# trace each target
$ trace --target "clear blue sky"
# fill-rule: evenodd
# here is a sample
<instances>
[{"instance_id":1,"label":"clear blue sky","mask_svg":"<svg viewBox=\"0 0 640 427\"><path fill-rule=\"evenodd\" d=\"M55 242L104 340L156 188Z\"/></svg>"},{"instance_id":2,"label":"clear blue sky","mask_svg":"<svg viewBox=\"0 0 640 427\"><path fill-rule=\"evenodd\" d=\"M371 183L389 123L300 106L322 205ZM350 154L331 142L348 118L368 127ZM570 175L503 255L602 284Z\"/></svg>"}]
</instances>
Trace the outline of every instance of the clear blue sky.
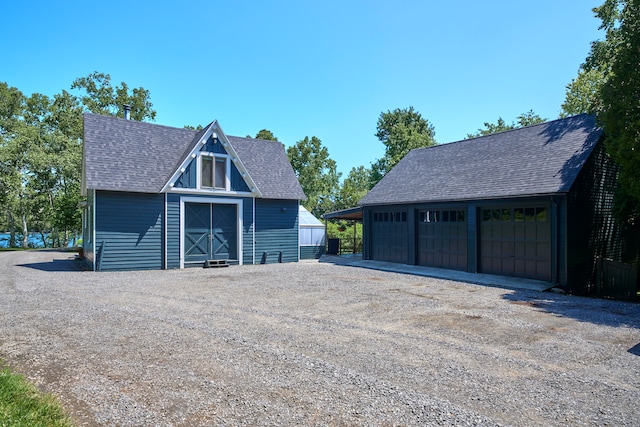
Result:
<instances>
[{"instance_id":1,"label":"clear blue sky","mask_svg":"<svg viewBox=\"0 0 640 427\"><path fill-rule=\"evenodd\" d=\"M603 37L591 9L605 0L472 1L331 1L227 1L24 1L4 2L2 9L0 79L28 95L36 92L52 95L70 87L72 80L98 70L111 75L113 83L149 89L157 115L155 123L178 127L208 123L217 118L227 135L252 136L266 127L288 146L312 134L321 139L344 176L355 166L369 165L384 154L384 146L373 136L380 112L412 106L434 125L438 143L454 142L501 116L508 122L530 109L549 120L557 118L567 85L590 50L590 42Z\"/></svg>"}]
</instances>

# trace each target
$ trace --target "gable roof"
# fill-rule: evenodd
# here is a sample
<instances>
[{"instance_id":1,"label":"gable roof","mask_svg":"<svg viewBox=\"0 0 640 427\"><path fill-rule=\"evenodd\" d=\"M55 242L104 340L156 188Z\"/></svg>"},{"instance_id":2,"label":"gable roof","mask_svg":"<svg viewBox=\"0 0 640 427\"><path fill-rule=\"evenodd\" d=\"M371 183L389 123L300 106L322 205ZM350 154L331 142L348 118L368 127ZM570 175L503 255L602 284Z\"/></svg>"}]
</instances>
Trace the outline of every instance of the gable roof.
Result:
<instances>
[{"instance_id":1,"label":"gable roof","mask_svg":"<svg viewBox=\"0 0 640 427\"><path fill-rule=\"evenodd\" d=\"M281 142L266 140L228 136L229 142L234 148L240 159L261 192L264 198L305 200L306 198L287 156L284 146Z\"/></svg>"},{"instance_id":2,"label":"gable roof","mask_svg":"<svg viewBox=\"0 0 640 427\"><path fill-rule=\"evenodd\" d=\"M170 127L155 124L87 113L84 117L83 189L155 193L161 192L195 148L205 134L215 127L217 131L222 132L215 121L200 131ZM283 145L278 142L247 138L225 136L231 146L230 152L237 154L239 165L249 175L247 179L255 184L258 195L264 198L298 200L306 199L304 193L290 164Z\"/></svg>"},{"instance_id":3,"label":"gable roof","mask_svg":"<svg viewBox=\"0 0 640 427\"><path fill-rule=\"evenodd\" d=\"M581 115L467 140L425 148L415 149L408 153L359 203L363 205L427 202L440 202L518 197L564 193L568 192L603 132L596 124L593 115Z\"/></svg>"}]
</instances>

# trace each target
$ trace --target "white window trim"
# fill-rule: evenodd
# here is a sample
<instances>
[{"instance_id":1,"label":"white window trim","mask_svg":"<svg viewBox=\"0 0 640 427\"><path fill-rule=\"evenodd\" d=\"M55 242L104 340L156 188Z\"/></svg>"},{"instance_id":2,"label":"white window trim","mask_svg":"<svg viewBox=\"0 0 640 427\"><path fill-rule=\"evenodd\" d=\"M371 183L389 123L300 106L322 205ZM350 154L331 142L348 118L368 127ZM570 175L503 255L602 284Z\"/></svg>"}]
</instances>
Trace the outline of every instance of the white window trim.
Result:
<instances>
[{"instance_id":1,"label":"white window trim","mask_svg":"<svg viewBox=\"0 0 640 427\"><path fill-rule=\"evenodd\" d=\"M228 155L210 152L199 152L196 159L196 166L197 170L196 177L196 189L214 192L215 191L219 191L230 192L231 156ZM214 159L213 164L214 170L212 171L214 175L214 183L215 181L215 164L216 158L221 159L225 159L225 184L224 188L218 187L202 187L202 171L201 158L204 156L211 157Z\"/></svg>"}]
</instances>

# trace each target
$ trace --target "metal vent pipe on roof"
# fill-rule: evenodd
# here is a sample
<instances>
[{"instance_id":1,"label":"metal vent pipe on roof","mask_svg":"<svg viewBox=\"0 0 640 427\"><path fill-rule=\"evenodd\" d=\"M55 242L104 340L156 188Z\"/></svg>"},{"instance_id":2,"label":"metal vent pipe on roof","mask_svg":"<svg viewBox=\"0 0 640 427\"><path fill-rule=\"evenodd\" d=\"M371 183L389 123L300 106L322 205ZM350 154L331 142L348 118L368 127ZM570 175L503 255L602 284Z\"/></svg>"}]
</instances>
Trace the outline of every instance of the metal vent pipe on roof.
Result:
<instances>
[{"instance_id":1,"label":"metal vent pipe on roof","mask_svg":"<svg viewBox=\"0 0 640 427\"><path fill-rule=\"evenodd\" d=\"M126 120L130 120L131 110L131 106L127 104L125 104L123 105L124 111L124 119Z\"/></svg>"}]
</instances>

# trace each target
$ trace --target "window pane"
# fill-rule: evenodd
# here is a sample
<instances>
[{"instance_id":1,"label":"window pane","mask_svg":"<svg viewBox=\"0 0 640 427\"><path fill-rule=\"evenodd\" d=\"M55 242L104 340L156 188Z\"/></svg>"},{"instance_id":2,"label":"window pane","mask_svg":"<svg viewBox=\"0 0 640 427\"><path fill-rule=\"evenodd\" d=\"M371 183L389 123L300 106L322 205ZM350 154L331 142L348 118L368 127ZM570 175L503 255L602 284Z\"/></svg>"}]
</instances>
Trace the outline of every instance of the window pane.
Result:
<instances>
[{"instance_id":1,"label":"window pane","mask_svg":"<svg viewBox=\"0 0 640 427\"><path fill-rule=\"evenodd\" d=\"M511 220L511 213L510 209L502 209L502 216L501 220L505 222L510 222Z\"/></svg>"},{"instance_id":2,"label":"window pane","mask_svg":"<svg viewBox=\"0 0 640 427\"><path fill-rule=\"evenodd\" d=\"M514 211L514 219L516 222L520 222L524 221L524 209L522 208L515 208Z\"/></svg>"},{"instance_id":3,"label":"window pane","mask_svg":"<svg viewBox=\"0 0 640 427\"><path fill-rule=\"evenodd\" d=\"M490 209L483 209L482 214L482 220L485 222L491 221L492 218Z\"/></svg>"},{"instance_id":4,"label":"window pane","mask_svg":"<svg viewBox=\"0 0 640 427\"><path fill-rule=\"evenodd\" d=\"M496 222L499 222L501 219L501 209L493 209L492 212L492 220Z\"/></svg>"},{"instance_id":5,"label":"window pane","mask_svg":"<svg viewBox=\"0 0 640 427\"><path fill-rule=\"evenodd\" d=\"M449 216L449 218L451 222L457 222L457 211L450 211Z\"/></svg>"},{"instance_id":6,"label":"window pane","mask_svg":"<svg viewBox=\"0 0 640 427\"><path fill-rule=\"evenodd\" d=\"M539 221L546 221L547 217L547 212L546 208L542 207L544 208L537 208L536 211L536 220Z\"/></svg>"},{"instance_id":7,"label":"window pane","mask_svg":"<svg viewBox=\"0 0 640 427\"><path fill-rule=\"evenodd\" d=\"M209 187L209 188L213 187L213 158L208 156L201 156L201 187Z\"/></svg>"},{"instance_id":8,"label":"window pane","mask_svg":"<svg viewBox=\"0 0 640 427\"><path fill-rule=\"evenodd\" d=\"M535 221L535 209L533 208L525 208L525 220L528 221Z\"/></svg>"},{"instance_id":9,"label":"window pane","mask_svg":"<svg viewBox=\"0 0 640 427\"><path fill-rule=\"evenodd\" d=\"M442 211L442 221L445 222L449 222L449 211Z\"/></svg>"},{"instance_id":10,"label":"window pane","mask_svg":"<svg viewBox=\"0 0 640 427\"><path fill-rule=\"evenodd\" d=\"M460 222L465 222L465 212L464 210L460 210L458 211L457 212L457 221Z\"/></svg>"},{"instance_id":11,"label":"window pane","mask_svg":"<svg viewBox=\"0 0 640 427\"><path fill-rule=\"evenodd\" d=\"M432 215L432 222L439 222L440 220L440 211L431 211Z\"/></svg>"},{"instance_id":12,"label":"window pane","mask_svg":"<svg viewBox=\"0 0 640 427\"><path fill-rule=\"evenodd\" d=\"M406 212L402 212L401 215L401 220L402 222L406 222L407 220L407 214Z\"/></svg>"},{"instance_id":13,"label":"window pane","mask_svg":"<svg viewBox=\"0 0 640 427\"><path fill-rule=\"evenodd\" d=\"M215 187L217 188L226 189L226 159L222 158L215 158Z\"/></svg>"}]
</instances>

